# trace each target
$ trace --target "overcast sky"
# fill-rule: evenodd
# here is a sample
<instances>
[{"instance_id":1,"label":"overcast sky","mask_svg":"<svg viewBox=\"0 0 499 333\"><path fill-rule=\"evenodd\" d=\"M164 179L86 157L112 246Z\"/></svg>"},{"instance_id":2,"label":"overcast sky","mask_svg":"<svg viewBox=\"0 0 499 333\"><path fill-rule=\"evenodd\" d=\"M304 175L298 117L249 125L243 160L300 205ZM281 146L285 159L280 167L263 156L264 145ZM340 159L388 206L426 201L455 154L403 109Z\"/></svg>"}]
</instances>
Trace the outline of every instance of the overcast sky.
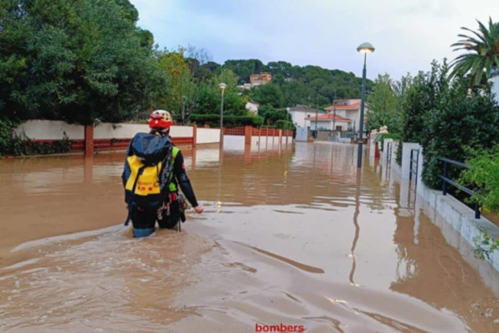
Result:
<instances>
[{"instance_id":1,"label":"overcast sky","mask_svg":"<svg viewBox=\"0 0 499 333\"><path fill-rule=\"evenodd\" d=\"M450 45L455 42L462 26L477 29L476 19L486 21L490 15L495 21L499 21L499 0L321 0L131 0L138 10L140 17L139 25L151 31L160 47L176 48L180 45L192 45L205 48L212 54L214 61L221 63L228 59L261 59L264 63L280 60L289 62L295 65L317 65L332 69L339 69L361 75L362 65L361 55L356 52L357 45L365 41L371 42L377 51L368 57L368 78L374 78L379 73L387 72L397 79L407 72L415 73L419 70L427 70L432 59L455 58Z\"/></svg>"}]
</instances>

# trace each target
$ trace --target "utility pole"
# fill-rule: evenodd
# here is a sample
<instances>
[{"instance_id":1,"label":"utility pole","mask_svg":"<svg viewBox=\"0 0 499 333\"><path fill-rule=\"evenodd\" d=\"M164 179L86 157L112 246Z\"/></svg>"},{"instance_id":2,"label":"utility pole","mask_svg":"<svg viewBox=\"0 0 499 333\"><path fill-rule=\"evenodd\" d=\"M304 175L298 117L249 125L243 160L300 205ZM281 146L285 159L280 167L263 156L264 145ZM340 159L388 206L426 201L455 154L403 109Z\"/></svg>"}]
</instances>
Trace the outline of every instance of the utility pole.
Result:
<instances>
[{"instance_id":1,"label":"utility pole","mask_svg":"<svg viewBox=\"0 0 499 333\"><path fill-rule=\"evenodd\" d=\"M336 134L336 124L335 126L336 120L336 109L335 105L337 96L336 95L336 88L334 91L333 108L333 132L335 136Z\"/></svg>"},{"instance_id":2,"label":"utility pole","mask_svg":"<svg viewBox=\"0 0 499 333\"><path fill-rule=\"evenodd\" d=\"M318 137L318 110L319 112L318 107L318 92L317 90L316 97L316 113L315 130L315 139L319 138Z\"/></svg>"},{"instance_id":3,"label":"utility pole","mask_svg":"<svg viewBox=\"0 0 499 333\"><path fill-rule=\"evenodd\" d=\"M361 109L359 123L358 153L357 166L360 169L362 166L363 142L364 120L365 97L366 91L366 65L367 53L372 53L376 49L369 43L362 43L357 49L357 51L364 54L364 61L362 81Z\"/></svg>"}]
</instances>

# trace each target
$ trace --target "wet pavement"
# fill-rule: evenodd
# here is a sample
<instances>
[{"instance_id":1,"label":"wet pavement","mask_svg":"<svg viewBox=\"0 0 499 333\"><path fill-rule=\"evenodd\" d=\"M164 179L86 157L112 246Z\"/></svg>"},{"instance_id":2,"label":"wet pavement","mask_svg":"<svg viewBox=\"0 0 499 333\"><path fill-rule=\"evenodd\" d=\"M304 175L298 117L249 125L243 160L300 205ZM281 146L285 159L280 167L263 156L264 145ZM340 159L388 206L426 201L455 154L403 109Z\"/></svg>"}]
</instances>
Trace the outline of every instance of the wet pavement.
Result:
<instances>
[{"instance_id":1,"label":"wet pavement","mask_svg":"<svg viewBox=\"0 0 499 333\"><path fill-rule=\"evenodd\" d=\"M244 152L242 148L227 147L221 159L217 147L185 151L188 172L198 197L207 210L199 217L190 212L182 233L163 229L147 239L135 240L121 223L125 216L120 175L123 164L123 154L104 154L86 159L80 156L0 160L0 208L2 212L0 242L0 332L254 332L256 323L263 325L302 325L309 332L499 332L499 301L490 285L499 281L499 275L487 271L487 278L475 260L448 244L451 231L440 228L435 214L418 206L410 187L401 186L396 176L380 164L366 157L362 173L356 170L356 146L300 143L291 149L256 149Z\"/></svg>"}]
</instances>

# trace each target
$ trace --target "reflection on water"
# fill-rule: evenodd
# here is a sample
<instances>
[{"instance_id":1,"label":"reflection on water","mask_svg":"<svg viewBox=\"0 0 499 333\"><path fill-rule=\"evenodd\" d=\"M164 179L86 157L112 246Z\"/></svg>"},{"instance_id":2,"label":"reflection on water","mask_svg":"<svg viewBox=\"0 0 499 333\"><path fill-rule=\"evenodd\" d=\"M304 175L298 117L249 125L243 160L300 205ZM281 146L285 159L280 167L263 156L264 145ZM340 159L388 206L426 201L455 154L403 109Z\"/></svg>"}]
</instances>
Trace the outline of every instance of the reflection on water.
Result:
<instances>
[{"instance_id":1,"label":"reflection on water","mask_svg":"<svg viewBox=\"0 0 499 333\"><path fill-rule=\"evenodd\" d=\"M78 157L0 160L0 208L3 213L0 223L5 232L0 237L0 331L24 332L41 331L184 332L227 332L254 331L254 323L269 324L303 325L311 332L493 332L499 331L499 303L488 286L498 275L488 270L488 284L448 241L451 230L442 231L436 217L425 209L424 214L407 191L408 185L398 181L382 162L367 159L363 171L356 169L356 147L348 145L298 144L292 148L266 146L262 143L245 151L239 146L229 144L222 156L216 147L184 152L189 175L207 212L201 216L190 215L183 232L161 231L146 239L136 240L119 224L125 215L120 177L123 154L97 155L90 159Z\"/></svg>"}]
</instances>

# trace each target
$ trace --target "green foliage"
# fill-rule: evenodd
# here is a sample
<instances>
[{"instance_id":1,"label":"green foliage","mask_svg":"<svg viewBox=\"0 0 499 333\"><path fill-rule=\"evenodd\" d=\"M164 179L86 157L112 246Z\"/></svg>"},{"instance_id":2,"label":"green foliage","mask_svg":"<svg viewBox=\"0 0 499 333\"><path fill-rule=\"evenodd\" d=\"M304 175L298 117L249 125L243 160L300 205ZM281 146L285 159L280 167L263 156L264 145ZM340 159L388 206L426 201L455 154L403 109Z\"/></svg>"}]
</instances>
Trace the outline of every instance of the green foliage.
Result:
<instances>
[{"instance_id":1,"label":"green foliage","mask_svg":"<svg viewBox=\"0 0 499 333\"><path fill-rule=\"evenodd\" d=\"M275 128L277 128L285 130L292 130L294 131L296 129L295 126L292 121L281 120L277 120L275 124Z\"/></svg>"},{"instance_id":2,"label":"green foliage","mask_svg":"<svg viewBox=\"0 0 499 333\"><path fill-rule=\"evenodd\" d=\"M431 71L426 73L420 72L409 84L403 101L404 119L402 131L402 142L417 142L422 145L425 155L423 178L426 185L433 188L441 188L441 181L438 176L443 170L443 165L437 158L444 157L464 162L468 155L464 147L481 148L487 148L499 139L499 108L491 98L490 92L487 88L470 90L467 80L463 78L455 78L452 82L448 75L449 67L445 61L441 65L433 61ZM462 171L457 168L449 168L449 178L457 179ZM401 160L401 152L397 152L397 160Z\"/></svg>"},{"instance_id":3,"label":"green foliage","mask_svg":"<svg viewBox=\"0 0 499 333\"><path fill-rule=\"evenodd\" d=\"M158 51L156 55L159 67L166 79L167 86L162 89L161 93L158 97L158 107L169 111L175 114L181 114L185 102L194 100L193 96L197 93L197 88L191 77L189 65L182 55L176 52L170 52L166 51Z\"/></svg>"},{"instance_id":4,"label":"green foliage","mask_svg":"<svg viewBox=\"0 0 499 333\"><path fill-rule=\"evenodd\" d=\"M266 65L259 60L255 59L247 60L228 60L221 66L213 62L207 63L201 66L209 71L214 75L220 75L221 68L230 69L238 78L238 84L248 83L251 74L258 74L262 72L269 72L273 75L272 84L279 87L282 93L284 100L271 101L274 107L291 106L299 104L315 106L317 96L317 104L324 107L331 104L335 98L359 98L361 91L361 78L356 77L353 73L349 73L339 70L331 70L322 68L318 66L306 66L302 67L293 65L284 61L270 62ZM367 87L368 93L372 88L372 81L367 80ZM250 93L250 97L256 100L253 95L258 94L258 88Z\"/></svg>"},{"instance_id":5,"label":"green foliage","mask_svg":"<svg viewBox=\"0 0 499 333\"><path fill-rule=\"evenodd\" d=\"M499 144L490 149L485 149L481 148L477 149L467 148L466 152L469 157L466 162L470 168L466 170L461 174L460 183L466 186L471 184L475 184L474 191L474 195L471 197L470 202L481 204L482 209L489 212L499 213Z\"/></svg>"},{"instance_id":6,"label":"green foliage","mask_svg":"<svg viewBox=\"0 0 499 333\"><path fill-rule=\"evenodd\" d=\"M261 85L253 88L254 91L252 95L252 99L258 103L262 105L269 105L274 108L280 108L284 106L284 96L279 86L275 84L269 83L270 84Z\"/></svg>"},{"instance_id":7,"label":"green foliage","mask_svg":"<svg viewBox=\"0 0 499 333\"><path fill-rule=\"evenodd\" d=\"M16 121L7 119L0 119L0 156L9 154L11 150L14 138L13 137L15 128L20 124Z\"/></svg>"},{"instance_id":8,"label":"green foliage","mask_svg":"<svg viewBox=\"0 0 499 333\"><path fill-rule=\"evenodd\" d=\"M265 71L265 66L260 60L254 59L249 59L247 60L228 60L224 63L223 67L230 70L234 73L239 77L239 83L246 83L250 81L250 74L257 74Z\"/></svg>"},{"instance_id":9,"label":"green foliage","mask_svg":"<svg viewBox=\"0 0 499 333\"><path fill-rule=\"evenodd\" d=\"M47 154L66 153L71 151L72 143L64 132L64 139L50 143L46 142L35 142L26 137L18 136L14 136L14 129L18 126L19 122L6 119L0 119L0 156L16 156L39 155Z\"/></svg>"},{"instance_id":10,"label":"green foliage","mask_svg":"<svg viewBox=\"0 0 499 333\"><path fill-rule=\"evenodd\" d=\"M368 107L367 118L367 123L368 131L381 128L383 126L387 126L390 133L400 133L403 120L403 115L398 103L397 102L397 97L393 88L393 82L388 74L379 75L375 81L373 91L367 98Z\"/></svg>"},{"instance_id":11,"label":"green foliage","mask_svg":"<svg viewBox=\"0 0 499 333\"><path fill-rule=\"evenodd\" d=\"M398 145L396 154L396 158L395 160L397 164L401 166L402 164L402 149L403 145L402 144L402 140Z\"/></svg>"},{"instance_id":12,"label":"green foliage","mask_svg":"<svg viewBox=\"0 0 499 333\"><path fill-rule=\"evenodd\" d=\"M453 70L451 74L452 77L463 77L469 73L471 81L470 82L471 85L478 85L482 82L483 74L486 74L485 78L489 77L493 67L499 67L499 23L494 23L490 17L487 27L481 22L477 20L479 27L478 32L467 28L461 28L464 30L472 33L472 36L461 34L457 35L462 39L451 46L455 47L454 51L465 51L468 52L460 55L452 62Z\"/></svg>"},{"instance_id":13,"label":"green foliage","mask_svg":"<svg viewBox=\"0 0 499 333\"><path fill-rule=\"evenodd\" d=\"M271 104L265 104L260 106L259 111L259 115L264 118L264 122L267 126L271 126L276 125L278 121L281 121L290 120L290 118L286 110L284 109L278 109L274 108Z\"/></svg>"},{"instance_id":14,"label":"green foliage","mask_svg":"<svg viewBox=\"0 0 499 333\"><path fill-rule=\"evenodd\" d=\"M442 93L447 89L449 82L447 78L448 67L445 62L441 65L434 61L430 72L419 72L413 81L406 93L405 99L403 103L404 117L402 134L403 138L403 142L421 142L421 139L424 134L426 126L422 121L426 113L435 108Z\"/></svg>"},{"instance_id":15,"label":"green foliage","mask_svg":"<svg viewBox=\"0 0 499 333\"><path fill-rule=\"evenodd\" d=\"M225 116L224 114L224 127L231 128L231 127L248 126L260 127L263 123L263 118L258 116L239 116L231 115ZM220 114L192 114L190 117L190 122L195 123L199 125L207 124L213 127L220 127Z\"/></svg>"},{"instance_id":16,"label":"green foliage","mask_svg":"<svg viewBox=\"0 0 499 333\"><path fill-rule=\"evenodd\" d=\"M456 79L450 87L447 78L444 76L439 78L440 87L435 104L422 118L425 128L421 140L425 155L423 178L426 185L435 188L441 186L441 180L437 177L442 171L442 164L437 157L445 157L456 160L463 161L468 157L465 147L478 148L489 148L499 140L499 108L492 99L490 93L481 89L469 90L467 79ZM450 168L449 173L451 178L457 179L461 171L456 168ZM444 63L440 75L446 75L446 68Z\"/></svg>"},{"instance_id":17,"label":"green foliage","mask_svg":"<svg viewBox=\"0 0 499 333\"><path fill-rule=\"evenodd\" d=\"M221 91L218 85L222 82L227 84L224 95L224 118L231 115L236 116L243 116L247 115L247 111L245 107L247 98L239 94L236 86L237 82L237 78L233 72L224 68L218 77L215 77L200 86L197 98L196 104L193 109L193 114L215 114L220 112L221 106Z\"/></svg>"},{"instance_id":18,"label":"green foliage","mask_svg":"<svg viewBox=\"0 0 499 333\"><path fill-rule=\"evenodd\" d=\"M475 256L481 259L490 259L490 255L495 251L499 249L499 240L491 238L491 236L486 232L484 232L479 236L474 237L475 250L474 250Z\"/></svg>"},{"instance_id":19,"label":"green foliage","mask_svg":"<svg viewBox=\"0 0 499 333\"><path fill-rule=\"evenodd\" d=\"M40 0L3 0L0 9L1 32L0 37L0 111L9 118L30 119L38 118L57 119L90 125L97 117L102 121L115 122L130 118L140 110L148 109L152 105L158 87L165 87L165 82L152 55L150 45L151 34L136 27L137 12L128 0L81 0L77 1L65 0L56 1Z\"/></svg>"}]
</instances>

